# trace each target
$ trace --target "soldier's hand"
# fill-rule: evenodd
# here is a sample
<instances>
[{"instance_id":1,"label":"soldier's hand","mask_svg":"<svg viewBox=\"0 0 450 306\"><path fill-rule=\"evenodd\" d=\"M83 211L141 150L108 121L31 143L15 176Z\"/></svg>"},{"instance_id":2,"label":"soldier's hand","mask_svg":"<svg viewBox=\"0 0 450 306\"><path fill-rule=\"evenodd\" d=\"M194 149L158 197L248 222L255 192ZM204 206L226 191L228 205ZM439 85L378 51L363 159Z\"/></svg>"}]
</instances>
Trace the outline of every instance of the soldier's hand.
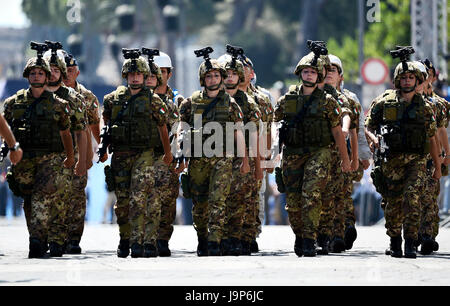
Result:
<instances>
[{"instance_id":1,"label":"soldier's hand","mask_svg":"<svg viewBox=\"0 0 450 306\"><path fill-rule=\"evenodd\" d=\"M74 167L75 163L75 159L73 157L71 158L67 157L64 161L64 167L69 169Z\"/></svg>"},{"instance_id":2,"label":"soldier's hand","mask_svg":"<svg viewBox=\"0 0 450 306\"><path fill-rule=\"evenodd\" d=\"M93 163L92 160L88 160L86 163L86 169L88 170L92 168L93 167Z\"/></svg>"},{"instance_id":3,"label":"soldier's hand","mask_svg":"<svg viewBox=\"0 0 450 306\"><path fill-rule=\"evenodd\" d=\"M443 164L446 166L450 165L450 155L446 155L446 157L444 159Z\"/></svg>"},{"instance_id":4,"label":"soldier's hand","mask_svg":"<svg viewBox=\"0 0 450 306\"><path fill-rule=\"evenodd\" d=\"M178 167L174 169L174 173L178 174L178 175L183 172L186 168L186 164L184 161L180 163Z\"/></svg>"},{"instance_id":5,"label":"soldier's hand","mask_svg":"<svg viewBox=\"0 0 450 306\"><path fill-rule=\"evenodd\" d=\"M354 172L358 170L359 168L359 159L355 159L357 160L352 160L351 163L351 171Z\"/></svg>"},{"instance_id":6,"label":"soldier's hand","mask_svg":"<svg viewBox=\"0 0 450 306\"><path fill-rule=\"evenodd\" d=\"M102 163L105 163L108 159L108 155L106 152L100 159L101 164Z\"/></svg>"},{"instance_id":7,"label":"soldier's hand","mask_svg":"<svg viewBox=\"0 0 450 306\"><path fill-rule=\"evenodd\" d=\"M351 171L351 165L349 161L342 161L342 166L341 164L342 169L342 172L347 173Z\"/></svg>"},{"instance_id":8,"label":"soldier's hand","mask_svg":"<svg viewBox=\"0 0 450 306\"><path fill-rule=\"evenodd\" d=\"M171 153L168 155L165 154L163 158L163 162L168 166L172 163L173 159L173 155Z\"/></svg>"},{"instance_id":9,"label":"soldier's hand","mask_svg":"<svg viewBox=\"0 0 450 306\"><path fill-rule=\"evenodd\" d=\"M248 162L248 159L244 159L240 167L240 173L244 175L250 172L250 166Z\"/></svg>"},{"instance_id":10,"label":"soldier's hand","mask_svg":"<svg viewBox=\"0 0 450 306\"><path fill-rule=\"evenodd\" d=\"M20 162L23 156L23 152L19 147L19 149L15 151L11 151L10 154L10 160L13 165L15 165Z\"/></svg>"},{"instance_id":11,"label":"soldier's hand","mask_svg":"<svg viewBox=\"0 0 450 306\"><path fill-rule=\"evenodd\" d=\"M368 160L362 160L361 162L363 166L363 169L366 170L370 167L370 161Z\"/></svg>"},{"instance_id":12,"label":"soldier's hand","mask_svg":"<svg viewBox=\"0 0 450 306\"><path fill-rule=\"evenodd\" d=\"M257 168L256 170L255 168L255 179L260 181L264 178L264 174L262 169L261 168Z\"/></svg>"},{"instance_id":13,"label":"soldier's hand","mask_svg":"<svg viewBox=\"0 0 450 306\"><path fill-rule=\"evenodd\" d=\"M74 174L77 176L85 176L87 174L86 165L85 163L78 161L75 166Z\"/></svg>"},{"instance_id":14,"label":"soldier's hand","mask_svg":"<svg viewBox=\"0 0 450 306\"><path fill-rule=\"evenodd\" d=\"M441 167L435 167L434 173L433 174L433 178L436 180L440 180L440 179L442 176Z\"/></svg>"}]
</instances>

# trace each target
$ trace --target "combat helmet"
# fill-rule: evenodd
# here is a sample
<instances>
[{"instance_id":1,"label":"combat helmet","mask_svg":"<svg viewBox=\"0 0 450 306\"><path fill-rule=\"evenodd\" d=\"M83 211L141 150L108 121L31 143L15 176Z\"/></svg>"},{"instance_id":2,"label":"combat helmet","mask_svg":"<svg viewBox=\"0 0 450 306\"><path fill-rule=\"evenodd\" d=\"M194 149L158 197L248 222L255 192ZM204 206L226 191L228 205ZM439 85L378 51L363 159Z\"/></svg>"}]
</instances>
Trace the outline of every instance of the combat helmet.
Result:
<instances>
[{"instance_id":1,"label":"combat helmet","mask_svg":"<svg viewBox=\"0 0 450 306\"><path fill-rule=\"evenodd\" d=\"M143 55L147 55L148 59L149 70L151 74L156 75L157 79L157 87L163 84L162 73L160 67L155 62L155 57L160 55L160 51L156 49L154 49L142 48L142 53Z\"/></svg>"},{"instance_id":2,"label":"combat helmet","mask_svg":"<svg viewBox=\"0 0 450 306\"><path fill-rule=\"evenodd\" d=\"M312 68L316 70L318 74L318 78L316 83L321 83L325 80L326 74L324 74L324 68L328 65L330 65L330 62L328 58L328 51L325 42L317 41L317 42L308 40L308 47L312 52L307 55L300 60L295 69L294 74L301 78L301 71L306 68Z\"/></svg>"},{"instance_id":3,"label":"combat helmet","mask_svg":"<svg viewBox=\"0 0 450 306\"><path fill-rule=\"evenodd\" d=\"M245 53L243 49L239 47L235 47L228 45L227 46L227 54L222 55L218 60L220 64L222 64L224 71L231 70L235 71L238 74L239 78L239 83L245 82L245 79L244 64L237 58Z\"/></svg>"},{"instance_id":4,"label":"combat helmet","mask_svg":"<svg viewBox=\"0 0 450 306\"><path fill-rule=\"evenodd\" d=\"M328 56L328 60L330 61L330 65L335 65L338 69L339 74L342 76L343 76L344 72L342 61L337 56L330 54Z\"/></svg>"},{"instance_id":5,"label":"combat helmet","mask_svg":"<svg viewBox=\"0 0 450 306\"><path fill-rule=\"evenodd\" d=\"M23 77L28 79L30 71L35 68L39 68L45 71L47 75L48 79L50 77L51 73L51 71L49 63L43 57L44 52L48 51L48 47L46 44L42 44L34 42L31 42L30 45L31 49L36 51L37 53L37 57L30 58L25 66L23 73Z\"/></svg>"},{"instance_id":6,"label":"combat helmet","mask_svg":"<svg viewBox=\"0 0 450 306\"><path fill-rule=\"evenodd\" d=\"M215 70L219 71L221 74L223 79L227 78L227 73L217 59L210 59L209 54L211 54L214 50L210 47L206 47L206 48L199 50L194 51L197 57L204 57L205 61L200 65L199 70L199 76L200 84L203 88L204 87L206 86L205 81L205 77L208 72Z\"/></svg>"},{"instance_id":7,"label":"combat helmet","mask_svg":"<svg viewBox=\"0 0 450 306\"><path fill-rule=\"evenodd\" d=\"M410 55L415 53L415 50L410 46L402 47L404 46L397 46L395 50L389 52L394 59L399 57L402 63L398 64L394 72L394 84L396 89L401 89L400 84L400 79L402 75L409 72L414 74L419 82L422 82L423 78L423 74L422 73L417 66L417 65L409 60Z\"/></svg>"},{"instance_id":8,"label":"combat helmet","mask_svg":"<svg viewBox=\"0 0 450 306\"><path fill-rule=\"evenodd\" d=\"M426 67L422 62L418 61L414 61L413 63L421 72L421 78L419 78L419 80L420 84L421 84L427 80L428 76L428 72Z\"/></svg>"},{"instance_id":9,"label":"combat helmet","mask_svg":"<svg viewBox=\"0 0 450 306\"><path fill-rule=\"evenodd\" d=\"M44 58L49 62L50 66L56 66L61 72L63 78L67 78L67 66L65 61L64 52L62 49L63 47L61 43L59 42L53 42L46 40L45 43L46 43L48 47L48 51L44 54Z\"/></svg>"},{"instance_id":10,"label":"combat helmet","mask_svg":"<svg viewBox=\"0 0 450 306\"><path fill-rule=\"evenodd\" d=\"M148 77L150 70L150 66L149 68L148 62L145 58L141 56L141 52L137 49L122 49L123 57L124 55L125 60L122 67L122 78L127 79L128 74L132 72L144 73L144 78Z\"/></svg>"}]
</instances>

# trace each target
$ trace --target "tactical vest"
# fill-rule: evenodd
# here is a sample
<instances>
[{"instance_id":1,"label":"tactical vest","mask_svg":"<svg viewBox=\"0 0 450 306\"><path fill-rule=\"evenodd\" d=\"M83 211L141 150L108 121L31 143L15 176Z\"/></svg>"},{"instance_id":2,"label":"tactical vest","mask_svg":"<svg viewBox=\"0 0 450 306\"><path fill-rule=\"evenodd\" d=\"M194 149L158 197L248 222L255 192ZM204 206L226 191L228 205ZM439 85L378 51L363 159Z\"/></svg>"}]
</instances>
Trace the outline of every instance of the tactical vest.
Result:
<instances>
[{"instance_id":1,"label":"tactical vest","mask_svg":"<svg viewBox=\"0 0 450 306\"><path fill-rule=\"evenodd\" d=\"M425 111L425 101L416 95L410 105L405 105L405 103L399 101L396 93L392 92L384 98L383 119L379 133L382 135L391 153L411 153L425 155L430 152L430 143L426 132Z\"/></svg>"},{"instance_id":2,"label":"tactical vest","mask_svg":"<svg viewBox=\"0 0 450 306\"><path fill-rule=\"evenodd\" d=\"M207 115L202 117L202 123L201 128L203 129L206 123L211 122L215 122L219 123L222 127L223 131L223 147L225 153L226 143L226 123L230 121L229 118L230 99L229 95L222 91L220 91L218 96L220 100L216 105ZM202 115L208 107L209 104L214 101L214 99L205 97L201 90L193 93L192 97L191 106L191 115L189 123L191 127L191 134L192 150L193 150L194 146L195 134L201 132L200 130L195 130L196 126L194 124L194 115ZM203 134L202 139L202 144L204 144L207 139L213 135L209 135ZM190 152L194 155L194 150Z\"/></svg>"},{"instance_id":3,"label":"tactical vest","mask_svg":"<svg viewBox=\"0 0 450 306\"><path fill-rule=\"evenodd\" d=\"M121 87L114 92L112 104L112 116L111 120L112 124L111 129L112 143L111 147L113 152L144 151L155 147L159 138L159 135L156 122L152 118L153 112L151 106L151 97L149 91L141 91L136 98L132 100L125 87ZM124 105L127 101L131 101L126 110L122 114L121 118L118 117L122 110Z\"/></svg>"},{"instance_id":4,"label":"tactical vest","mask_svg":"<svg viewBox=\"0 0 450 306\"><path fill-rule=\"evenodd\" d=\"M51 153L59 153L64 151L64 149L59 132L58 122L55 119L55 114L54 105L55 101L52 94L48 93L48 97L40 101L30 109L33 102L28 100L26 90L20 90L16 95L16 99L12 109L13 122L11 126L14 134L17 140L21 145L24 152L24 156L28 158L36 156L42 156Z\"/></svg>"},{"instance_id":5,"label":"tactical vest","mask_svg":"<svg viewBox=\"0 0 450 306\"><path fill-rule=\"evenodd\" d=\"M334 141L329 120L326 116L325 99L325 93L318 94L317 90L310 96L305 96L299 93L299 87L292 87L289 92L285 97L285 103L284 118L289 125L288 134L285 144L285 152L288 154L303 154L316 151L327 146L331 145ZM299 122L294 123L296 116L303 111L305 113ZM308 108L304 110L305 104L309 104ZM308 99L312 100L308 103Z\"/></svg>"}]
</instances>

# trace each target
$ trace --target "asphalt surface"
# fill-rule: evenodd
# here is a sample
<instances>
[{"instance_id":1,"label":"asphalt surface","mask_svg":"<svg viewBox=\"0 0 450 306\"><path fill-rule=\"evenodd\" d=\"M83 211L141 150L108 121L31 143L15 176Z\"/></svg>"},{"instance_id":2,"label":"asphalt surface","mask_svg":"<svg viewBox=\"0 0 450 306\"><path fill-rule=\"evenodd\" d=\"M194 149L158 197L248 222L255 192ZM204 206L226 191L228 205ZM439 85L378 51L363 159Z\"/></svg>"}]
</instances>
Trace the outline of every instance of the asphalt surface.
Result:
<instances>
[{"instance_id":1,"label":"asphalt surface","mask_svg":"<svg viewBox=\"0 0 450 306\"><path fill-rule=\"evenodd\" d=\"M440 251L430 256L419 255L417 259L396 259L383 254L389 242L383 226L365 227L358 227L358 237L353 249L344 253L312 258L298 258L292 250L295 238L289 226L265 226L259 239L260 253L245 257L196 257L197 241L195 231L192 226L176 226L171 242L172 258L136 259L129 258L121 259L115 255L119 238L117 225L87 225L81 244L83 251L81 255L65 255L61 258L28 259L28 235L24 219L18 219L11 221L0 219L0 286L21 285L33 286L37 285L92 286L102 285L111 286L135 285L152 286L253 286L354 285L358 286L405 285L441 285L448 286L450 282L450 229L442 229L437 239L440 244Z\"/></svg>"}]
</instances>

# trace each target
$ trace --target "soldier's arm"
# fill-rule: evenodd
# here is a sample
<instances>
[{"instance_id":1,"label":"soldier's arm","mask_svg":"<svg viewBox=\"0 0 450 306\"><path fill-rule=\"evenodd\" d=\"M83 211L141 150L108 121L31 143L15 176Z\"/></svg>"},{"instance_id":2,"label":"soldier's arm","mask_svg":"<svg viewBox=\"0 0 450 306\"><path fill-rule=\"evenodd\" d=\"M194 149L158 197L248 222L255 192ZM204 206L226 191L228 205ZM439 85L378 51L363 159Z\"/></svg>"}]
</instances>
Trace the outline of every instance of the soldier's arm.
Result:
<instances>
[{"instance_id":1,"label":"soldier's arm","mask_svg":"<svg viewBox=\"0 0 450 306\"><path fill-rule=\"evenodd\" d=\"M359 155L358 140L358 136L356 130L357 129L351 129L350 132L350 143L352 155L351 160L351 165L352 171L354 171L358 170L359 166Z\"/></svg>"},{"instance_id":2,"label":"soldier's arm","mask_svg":"<svg viewBox=\"0 0 450 306\"><path fill-rule=\"evenodd\" d=\"M242 157L242 163L240 167L240 172L243 174L247 174L250 170L249 162L248 157L243 130L243 114L238 104L232 99L230 106L231 110L230 115L231 113L231 119L234 123L238 125L238 129L234 132L237 145L238 155Z\"/></svg>"},{"instance_id":3,"label":"soldier's arm","mask_svg":"<svg viewBox=\"0 0 450 306\"><path fill-rule=\"evenodd\" d=\"M171 148L170 144L169 135L167 128L168 118L168 111L167 107L161 99L157 96L153 96L152 107L153 105L153 116L156 121L158 128L159 134L164 150L164 155L163 160L166 165L170 165L173 160L173 156L171 152Z\"/></svg>"},{"instance_id":4,"label":"soldier's arm","mask_svg":"<svg viewBox=\"0 0 450 306\"><path fill-rule=\"evenodd\" d=\"M16 144L16 140L8 124L5 119L1 114L0 116L0 135L5 141L9 148L13 148ZM22 158L23 153L21 149L19 148L18 150L14 151L10 151L10 159L12 164L14 165L18 163L19 163Z\"/></svg>"},{"instance_id":5,"label":"soldier's arm","mask_svg":"<svg viewBox=\"0 0 450 306\"><path fill-rule=\"evenodd\" d=\"M255 164L255 178L258 180L262 180L264 176L263 173L261 166L261 158L262 160L260 149L260 140L258 130L258 128L249 135L253 139L253 143L251 140L250 143L251 144L256 142L256 152L252 152L254 148L249 147L249 153L256 154ZM249 101L251 101L252 109L251 119L255 124L257 128L259 124L261 119L261 112L257 104L249 97Z\"/></svg>"},{"instance_id":6,"label":"soldier's arm","mask_svg":"<svg viewBox=\"0 0 450 306\"><path fill-rule=\"evenodd\" d=\"M66 154L66 158L64 162L64 166L67 168L71 168L74 166L75 162L73 145L72 136L69 129L66 130L60 131L60 135Z\"/></svg>"},{"instance_id":7,"label":"soldier's arm","mask_svg":"<svg viewBox=\"0 0 450 306\"><path fill-rule=\"evenodd\" d=\"M443 127L442 127L438 129L438 137L444 151L445 151L445 156L444 163L447 167L450 163L450 147L448 139L448 135L447 130Z\"/></svg>"}]
</instances>

